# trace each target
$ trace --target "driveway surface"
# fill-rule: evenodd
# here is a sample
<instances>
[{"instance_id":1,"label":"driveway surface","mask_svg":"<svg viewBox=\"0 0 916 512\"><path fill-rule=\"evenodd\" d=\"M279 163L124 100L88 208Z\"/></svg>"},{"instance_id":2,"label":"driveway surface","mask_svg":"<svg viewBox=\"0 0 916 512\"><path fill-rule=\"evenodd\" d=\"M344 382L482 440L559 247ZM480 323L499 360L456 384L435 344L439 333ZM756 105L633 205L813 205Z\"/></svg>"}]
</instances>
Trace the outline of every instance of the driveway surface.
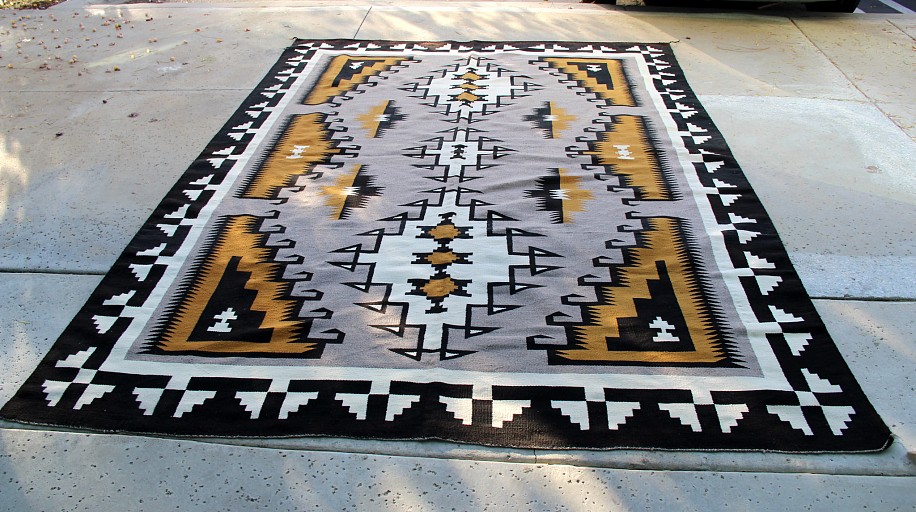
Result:
<instances>
[{"instance_id":1,"label":"driveway surface","mask_svg":"<svg viewBox=\"0 0 916 512\"><path fill-rule=\"evenodd\" d=\"M726 452L580 451L504 450L438 442L357 441L344 439L190 440L68 432L0 422L0 510L585 510L700 509L913 510L916 505L916 106L916 16L905 14L810 15L801 11L756 13L676 12L561 2L495 3L280 0L209 3L102 4L71 0L45 11L0 11L0 298L0 403L12 396L172 184L295 37L419 40L553 40L670 42L692 86L725 137L772 218L821 316L864 390L895 435L895 443L881 454L801 455Z\"/></svg>"}]
</instances>

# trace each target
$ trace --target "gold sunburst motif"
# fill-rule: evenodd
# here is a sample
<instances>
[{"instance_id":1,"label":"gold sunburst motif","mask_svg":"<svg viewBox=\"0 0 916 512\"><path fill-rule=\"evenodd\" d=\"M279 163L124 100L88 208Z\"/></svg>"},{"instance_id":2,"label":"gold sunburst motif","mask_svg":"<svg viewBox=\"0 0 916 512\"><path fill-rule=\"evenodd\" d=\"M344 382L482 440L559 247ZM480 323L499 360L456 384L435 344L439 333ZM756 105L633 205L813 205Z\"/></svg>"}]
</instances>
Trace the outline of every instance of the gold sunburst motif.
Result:
<instances>
[{"instance_id":1,"label":"gold sunburst motif","mask_svg":"<svg viewBox=\"0 0 916 512\"><path fill-rule=\"evenodd\" d=\"M553 223L561 224L574 223L574 218L573 214L585 211L587 202L594 199L593 193L581 186L582 177L571 174L565 168L549 169L549 174L537 179L537 189L525 191L525 197L537 199L538 210L550 212Z\"/></svg>"},{"instance_id":2,"label":"gold sunburst motif","mask_svg":"<svg viewBox=\"0 0 916 512\"><path fill-rule=\"evenodd\" d=\"M548 111L544 120L550 123L549 133L551 138L559 138L563 132L569 128L569 123L577 119L572 115L568 115L566 111L558 106L553 102L547 102L547 107Z\"/></svg>"},{"instance_id":3,"label":"gold sunburst motif","mask_svg":"<svg viewBox=\"0 0 916 512\"><path fill-rule=\"evenodd\" d=\"M525 121L532 122L534 126L542 131L546 139L559 139L565 131L569 129L571 123L577 120L577 116L568 114L566 109L559 106L556 102L550 101L546 101L531 114L524 116Z\"/></svg>"},{"instance_id":4,"label":"gold sunburst motif","mask_svg":"<svg viewBox=\"0 0 916 512\"><path fill-rule=\"evenodd\" d=\"M559 181L559 188L556 192L558 198L562 200L562 219L563 223L573 223L573 218L572 213L585 211L585 203L595 197L591 192L580 187L581 177L568 174L567 170L562 168L557 170Z\"/></svg>"},{"instance_id":5,"label":"gold sunburst motif","mask_svg":"<svg viewBox=\"0 0 916 512\"><path fill-rule=\"evenodd\" d=\"M344 174L338 177L333 185L321 187L321 193L325 198L324 204L333 210L329 217L333 220L340 219L343 214L346 202L349 197L355 194L356 190L354 183L363 165L355 165L350 173Z\"/></svg>"},{"instance_id":6,"label":"gold sunburst motif","mask_svg":"<svg viewBox=\"0 0 916 512\"><path fill-rule=\"evenodd\" d=\"M377 138L382 136L386 130L394 126L394 124L403 120L405 116L401 114L399 109L392 100L385 100L370 109L364 114L357 116L360 126L365 130L370 138Z\"/></svg>"},{"instance_id":7,"label":"gold sunburst motif","mask_svg":"<svg viewBox=\"0 0 916 512\"><path fill-rule=\"evenodd\" d=\"M364 165L358 164L353 166L351 171L338 177L333 185L323 186L319 192L325 199L324 204L332 209L330 216L330 220L340 220L347 219L353 208L361 208L365 206L369 197L380 195L383 188L374 186L374 177L363 174Z\"/></svg>"},{"instance_id":8,"label":"gold sunburst motif","mask_svg":"<svg viewBox=\"0 0 916 512\"><path fill-rule=\"evenodd\" d=\"M390 103L390 100L386 100L372 108L365 114L357 116L357 120L360 121L361 125L367 132L370 137L374 137L378 134L379 128L382 122L385 121L385 113Z\"/></svg>"}]
</instances>

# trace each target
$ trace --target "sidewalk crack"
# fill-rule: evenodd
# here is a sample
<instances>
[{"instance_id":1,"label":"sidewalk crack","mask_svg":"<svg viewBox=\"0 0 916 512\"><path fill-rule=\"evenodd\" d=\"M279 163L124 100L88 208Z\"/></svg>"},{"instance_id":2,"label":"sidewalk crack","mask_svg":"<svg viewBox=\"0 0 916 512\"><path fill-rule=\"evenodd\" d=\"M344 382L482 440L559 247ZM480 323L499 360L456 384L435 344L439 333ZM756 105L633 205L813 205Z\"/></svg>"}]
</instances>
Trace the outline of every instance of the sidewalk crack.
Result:
<instances>
[{"instance_id":1,"label":"sidewalk crack","mask_svg":"<svg viewBox=\"0 0 916 512\"><path fill-rule=\"evenodd\" d=\"M843 69L812 39L808 35L802 28L794 18L788 18L801 34L820 54L824 56L847 81L851 86L865 98L867 102L873 106L887 118L900 131L909 136L900 124L894 120L889 112L885 111L877 101L871 97L863 90L859 86L850 75ZM892 26L899 30L899 28L888 20L885 20Z\"/></svg>"},{"instance_id":2,"label":"sidewalk crack","mask_svg":"<svg viewBox=\"0 0 916 512\"><path fill-rule=\"evenodd\" d=\"M358 27L355 32L352 38L356 39L363 25L371 12L374 6L370 5L363 19Z\"/></svg>"},{"instance_id":3,"label":"sidewalk crack","mask_svg":"<svg viewBox=\"0 0 916 512\"><path fill-rule=\"evenodd\" d=\"M35 269L13 268L0 268L0 274L36 274L59 275L97 276L103 276L107 273L105 271L89 270L61 269Z\"/></svg>"}]
</instances>

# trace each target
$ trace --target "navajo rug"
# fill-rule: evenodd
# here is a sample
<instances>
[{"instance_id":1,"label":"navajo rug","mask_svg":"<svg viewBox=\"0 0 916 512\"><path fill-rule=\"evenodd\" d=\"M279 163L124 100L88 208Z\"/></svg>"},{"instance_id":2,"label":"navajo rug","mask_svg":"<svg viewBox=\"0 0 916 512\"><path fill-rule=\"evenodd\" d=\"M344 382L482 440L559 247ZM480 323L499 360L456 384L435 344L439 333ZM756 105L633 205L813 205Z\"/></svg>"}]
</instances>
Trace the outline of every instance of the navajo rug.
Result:
<instances>
[{"instance_id":1,"label":"navajo rug","mask_svg":"<svg viewBox=\"0 0 916 512\"><path fill-rule=\"evenodd\" d=\"M687 84L669 46L663 44L438 42L411 43L330 40L297 42L284 55L164 199L32 376L2 411L3 417L19 421L101 430L179 435L258 436L324 435L403 439L440 439L513 447L712 449L800 451L871 451L885 448L890 435L847 369L794 272L771 223L716 129Z\"/></svg>"}]
</instances>

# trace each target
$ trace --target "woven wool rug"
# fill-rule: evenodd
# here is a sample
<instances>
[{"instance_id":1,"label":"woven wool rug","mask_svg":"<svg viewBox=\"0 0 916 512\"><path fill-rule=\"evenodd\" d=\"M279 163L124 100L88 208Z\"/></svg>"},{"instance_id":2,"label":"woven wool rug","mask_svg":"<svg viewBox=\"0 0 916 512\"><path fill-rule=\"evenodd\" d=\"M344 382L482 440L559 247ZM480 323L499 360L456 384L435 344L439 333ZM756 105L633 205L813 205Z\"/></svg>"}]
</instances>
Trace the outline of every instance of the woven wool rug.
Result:
<instances>
[{"instance_id":1,"label":"woven wool rug","mask_svg":"<svg viewBox=\"0 0 916 512\"><path fill-rule=\"evenodd\" d=\"M842 360L804 291L768 218L715 127L691 91L667 44L412 42L330 40L298 42L288 50L168 194L28 381L2 411L3 417L19 421L99 430L180 435L255 436L323 435L402 439L440 439L512 447L869 451L885 448L890 436Z\"/></svg>"}]
</instances>

